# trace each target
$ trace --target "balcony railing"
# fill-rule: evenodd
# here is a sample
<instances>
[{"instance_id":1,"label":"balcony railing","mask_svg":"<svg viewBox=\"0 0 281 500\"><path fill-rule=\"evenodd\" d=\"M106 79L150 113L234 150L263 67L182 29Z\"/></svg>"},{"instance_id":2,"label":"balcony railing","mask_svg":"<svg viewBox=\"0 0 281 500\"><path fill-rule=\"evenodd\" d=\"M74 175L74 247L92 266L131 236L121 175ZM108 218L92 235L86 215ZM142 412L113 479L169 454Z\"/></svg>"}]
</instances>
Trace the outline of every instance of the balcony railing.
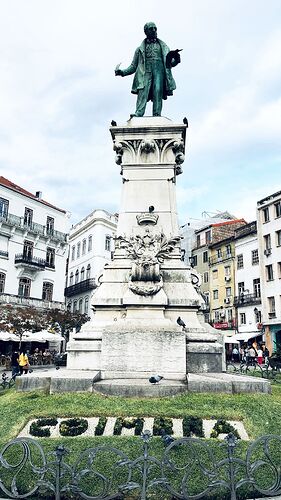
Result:
<instances>
[{"instance_id":1,"label":"balcony railing","mask_svg":"<svg viewBox=\"0 0 281 500\"><path fill-rule=\"evenodd\" d=\"M36 257L32 256L28 256L24 254L16 254L15 257L15 264L22 264L26 266L36 267L40 269L45 269L46 265L46 261L43 259Z\"/></svg>"},{"instance_id":2,"label":"balcony railing","mask_svg":"<svg viewBox=\"0 0 281 500\"><path fill-rule=\"evenodd\" d=\"M234 306L237 307L241 307L253 304L261 304L261 297L257 296L254 294L243 294L243 293L238 296L235 296L234 299Z\"/></svg>"},{"instance_id":3,"label":"balcony railing","mask_svg":"<svg viewBox=\"0 0 281 500\"><path fill-rule=\"evenodd\" d=\"M218 264L216 263L222 262L229 259L234 258L234 254L227 252L223 252L221 255L221 256L210 257L209 260L209 265Z\"/></svg>"},{"instance_id":4,"label":"balcony railing","mask_svg":"<svg viewBox=\"0 0 281 500\"><path fill-rule=\"evenodd\" d=\"M97 285L94 278L90 278L65 288L65 296L68 297L91 290L97 287Z\"/></svg>"},{"instance_id":5,"label":"balcony railing","mask_svg":"<svg viewBox=\"0 0 281 500\"><path fill-rule=\"evenodd\" d=\"M57 301L48 301L37 298L27 297L23 297L16 295L5 293L0 293L0 304L10 304L22 306L26 306L38 308L49 309L56 309L65 310L65 303Z\"/></svg>"},{"instance_id":6,"label":"balcony railing","mask_svg":"<svg viewBox=\"0 0 281 500\"><path fill-rule=\"evenodd\" d=\"M9 255L7 251L0 250L0 257L8 258Z\"/></svg>"},{"instance_id":7,"label":"balcony railing","mask_svg":"<svg viewBox=\"0 0 281 500\"><path fill-rule=\"evenodd\" d=\"M67 234L47 227L41 224L33 222L28 223L24 221L24 218L13 214L4 214L0 216L0 222L4 223L10 226L14 227L15 226L27 230L32 233L43 236L48 237L54 240L62 242L67 242Z\"/></svg>"}]
</instances>

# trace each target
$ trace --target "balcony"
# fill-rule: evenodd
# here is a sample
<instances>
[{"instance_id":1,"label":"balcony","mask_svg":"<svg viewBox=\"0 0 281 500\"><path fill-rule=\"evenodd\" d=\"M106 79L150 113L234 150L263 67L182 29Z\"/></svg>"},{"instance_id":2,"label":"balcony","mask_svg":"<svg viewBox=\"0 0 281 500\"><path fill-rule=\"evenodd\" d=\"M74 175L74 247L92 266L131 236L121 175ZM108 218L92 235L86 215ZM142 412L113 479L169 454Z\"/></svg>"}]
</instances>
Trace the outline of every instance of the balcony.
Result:
<instances>
[{"instance_id":1,"label":"balcony","mask_svg":"<svg viewBox=\"0 0 281 500\"><path fill-rule=\"evenodd\" d=\"M46 266L46 261L43 259L36 257L32 256L28 256L24 254L16 254L15 257L15 264L19 266L19 265L23 265L23 266L32 268L32 269L36 268L37 269L44 270Z\"/></svg>"},{"instance_id":2,"label":"balcony","mask_svg":"<svg viewBox=\"0 0 281 500\"><path fill-rule=\"evenodd\" d=\"M254 294L243 294L243 293L239 295L234 297L234 306L237 307L242 307L244 306L257 304L261 304L261 297L259 297Z\"/></svg>"},{"instance_id":3,"label":"balcony","mask_svg":"<svg viewBox=\"0 0 281 500\"><path fill-rule=\"evenodd\" d=\"M268 318L271 319L275 319L276 317L276 313L274 310L273 312L269 312L268 314Z\"/></svg>"},{"instance_id":4,"label":"balcony","mask_svg":"<svg viewBox=\"0 0 281 500\"><path fill-rule=\"evenodd\" d=\"M94 278L90 278L65 288L65 295L66 297L70 297L96 288L98 286L97 285Z\"/></svg>"},{"instance_id":5,"label":"balcony","mask_svg":"<svg viewBox=\"0 0 281 500\"><path fill-rule=\"evenodd\" d=\"M5 293L0 293L0 304L10 304L19 306L32 307L46 309L54 309L65 310L65 303L57 301L46 301L41 299L29 297L23 297L16 295Z\"/></svg>"},{"instance_id":6,"label":"balcony","mask_svg":"<svg viewBox=\"0 0 281 500\"><path fill-rule=\"evenodd\" d=\"M209 260L209 266L225 261L229 259L233 259L234 258L234 254L227 252L223 252L221 255L221 256L210 257Z\"/></svg>"},{"instance_id":7,"label":"balcony","mask_svg":"<svg viewBox=\"0 0 281 500\"><path fill-rule=\"evenodd\" d=\"M29 223L24 222L24 218L13 214L4 214L0 216L0 223L7 225L7 226L20 228L36 235L42 236L49 239L65 243L67 242L67 234L47 227L41 224L33 222Z\"/></svg>"}]
</instances>

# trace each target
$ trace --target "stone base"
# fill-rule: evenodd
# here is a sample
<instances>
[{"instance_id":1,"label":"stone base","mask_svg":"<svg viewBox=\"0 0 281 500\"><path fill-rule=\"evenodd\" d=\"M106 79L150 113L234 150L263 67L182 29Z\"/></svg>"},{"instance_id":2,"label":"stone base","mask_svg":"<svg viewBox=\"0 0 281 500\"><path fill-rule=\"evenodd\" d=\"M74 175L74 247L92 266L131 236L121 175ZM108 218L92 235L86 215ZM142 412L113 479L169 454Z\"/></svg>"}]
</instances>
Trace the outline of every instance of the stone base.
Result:
<instances>
[{"instance_id":1,"label":"stone base","mask_svg":"<svg viewBox=\"0 0 281 500\"><path fill-rule=\"evenodd\" d=\"M163 379L157 384L150 384L148 378L136 379L122 379L100 380L100 372L81 370L69 370L65 368L61 368L60 370L52 369L35 374L30 374L16 378L16 389L19 391L26 391L43 390L48 393L79 392L98 392L107 395L112 395L124 397L163 397L172 396L182 392L205 393L226 393L230 394L249 393L258 393L271 394L271 386L270 381L250 376L245 376L222 373L194 374L189 374L186 381L179 381Z\"/></svg>"},{"instance_id":2,"label":"stone base","mask_svg":"<svg viewBox=\"0 0 281 500\"><path fill-rule=\"evenodd\" d=\"M116 321L116 325L107 329L103 334L102 342L101 365L101 379L116 379L125 378L129 379L148 378L153 375L159 374L166 379L181 380L185 380L186 376L186 340L184 332L176 325L169 320L159 320L155 321L151 320L134 319L125 321Z\"/></svg>"},{"instance_id":3,"label":"stone base","mask_svg":"<svg viewBox=\"0 0 281 500\"><path fill-rule=\"evenodd\" d=\"M216 373L222 371L222 345L217 342L210 342L206 341L200 342L193 341L191 342L187 342L186 353L187 373Z\"/></svg>"}]
</instances>

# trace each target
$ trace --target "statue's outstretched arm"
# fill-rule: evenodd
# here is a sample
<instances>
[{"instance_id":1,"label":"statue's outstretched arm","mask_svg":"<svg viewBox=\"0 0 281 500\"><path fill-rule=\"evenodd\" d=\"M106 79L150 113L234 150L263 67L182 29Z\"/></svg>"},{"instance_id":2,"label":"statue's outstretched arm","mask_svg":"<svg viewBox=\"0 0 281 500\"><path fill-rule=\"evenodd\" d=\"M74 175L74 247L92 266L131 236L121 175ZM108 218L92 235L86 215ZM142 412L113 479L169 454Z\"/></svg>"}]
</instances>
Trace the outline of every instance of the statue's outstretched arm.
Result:
<instances>
[{"instance_id":1,"label":"statue's outstretched arm","mask_svg":"<svg viewBox=\"0 0 281 500\"><path fill-rule=\"evenodd\" d=\"M116 76L126 76L135 73L136 70L138 65L139 49L136 49L132 62L127 68L123 70L119 69L116 71L115 72Z\"/></svg>"}]
</instances>

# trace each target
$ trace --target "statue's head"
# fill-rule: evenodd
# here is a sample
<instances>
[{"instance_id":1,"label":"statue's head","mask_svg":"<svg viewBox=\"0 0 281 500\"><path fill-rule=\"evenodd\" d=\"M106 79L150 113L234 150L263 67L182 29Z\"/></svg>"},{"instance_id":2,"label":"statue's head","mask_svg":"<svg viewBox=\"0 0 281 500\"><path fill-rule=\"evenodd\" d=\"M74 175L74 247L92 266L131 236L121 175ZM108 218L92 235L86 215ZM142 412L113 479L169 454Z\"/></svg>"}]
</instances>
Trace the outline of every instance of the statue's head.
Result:
<instances>
[{"instance_id":1,"label":"statue's head","mask_svg":"<svg viewBox=\"0 0 281 500\"><path fill-rule=\"evenodd\" d=\"M154 22L149 22L144 25L144 31L148 39L153 39L157 38L157 28Z\"/></svg>"}]
</instances>

